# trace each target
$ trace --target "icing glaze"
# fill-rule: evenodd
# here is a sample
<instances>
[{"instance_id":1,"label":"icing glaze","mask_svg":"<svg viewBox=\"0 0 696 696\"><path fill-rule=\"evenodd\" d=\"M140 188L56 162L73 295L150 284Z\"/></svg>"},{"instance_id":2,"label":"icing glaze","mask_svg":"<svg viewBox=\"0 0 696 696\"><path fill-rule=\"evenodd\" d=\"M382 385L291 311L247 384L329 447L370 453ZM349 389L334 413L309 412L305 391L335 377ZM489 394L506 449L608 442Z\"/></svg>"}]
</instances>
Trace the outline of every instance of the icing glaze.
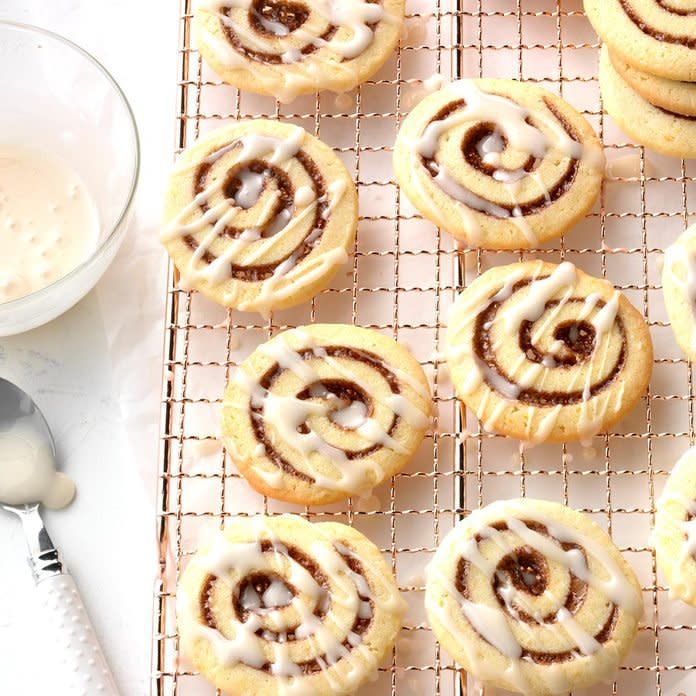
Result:
<instances>
[{"instance_id":1,"label":"icing glaze","mask_svg":"<svg viewBox=\"0 0 696 696\"><path fill-rule=\"evenodd\" d=\"M180 269L182 288L192 288L198 280L213 285L223 284L239 275L247 282L261 282L260 290L254 299L244 300L239 297L240 283L224 294L225 303L245 311L258 311L266 315L276 305L327 274L333 268L346 262L348 255L343 247L332 247L321 253L316 252L326 222L346 193L345 183L340 178L329 184L323 194L318 191L316 183L298 186L290 200L285 192L283 179L296 167L307 132L296 126L286 138L255 134L245 135L198 160L175 169L175 174L203 168L208 175L217 168L234 172L236 190L230 195L228 177L219 173L182 208L162 230L161 240L184 239L194 249L186 265ZM222 247L222 240L238 224L242 230Z\"/></svg>"},{"instance_id":2,"label":"icing glaze","mask_svg":"<svg viewBox=\"0 0 696 696\"><path fill-rule=\"evenodd\" d=\"M224 406L249 411L258 436L262 434L261 448L267 456L254 465L254 471L270 485L279 486L283 470L291 472L300 465L297 475L311 478L320 487L363 496L386 475L373 452L386 449L408 456L409 451L392 435L401 421L414 428L426 429L430 415L407 396L403 388L396 393L387 380L396 380L416 392L424 403L432 403L426 386L403 371L385 363L374 354L357 350L322 346L310 333L297 329L279 336L257 349L276 363L265 374L281 371L275 379L281 379L283 370L291 372L294 378L292 389L276 393L274 383L262 382L262 377L253 376L241 365L231 380L244 396L243 401L225 401ZM356 450L346 451L337 437L347 431L354 439ZM351 397L336 395L328 386L337 381L344 388L357 395ZM277 449L293 452L282 456L285 466L278 468ZM379 391L372 387L367 378L369 372L378 379ZM242 462L245 458L237 451L233 456Z\"/></svg>"},{"instance_id":3,"label":"icing glaze","mask_svg":"<svg viewBox=\"0 0 696 696\"><path fill-rule=\"evenodd\" d=\"M56 471L54 457L48 445L35 435L32 428L20 422L10 430L0 431L0 502L12 505L43 503L47 508L57 509L65 507L73 500L75 493L75 486L72 480L64 474Z\"/></svg>"},{"instance_id":4,"label":"icing glaze","mask_svg":"<svg viewBox=\"0 0 696 696\"><path fill-rule=\"evenodd\" d=\"M473 513L447 536L430 567L428 579L430 593L434 583L445 592L445 601L432 601L426 593L426 607L467 656L466 661L478 679L499 683L502 671L504 684L524 694L537 694L530 670L539 670L547 689L544 693L561 694L574 688L561 666L567 661L601 654L602 660L592 663L597 680L608 679L617 666L617 658L603 624L611 630L624 613L637 622L643 614L642 600L635 583L630 582L615 556L593 536L523 501L499 501ZM484 658L476 640L483 641L504 657L505 669L501 670L500 663ZM580 593L575 599L567 599L572 586ZM462 621L474 631L475 638L462 628ZM449 600L453 600L461 614L455 615ZM442 557L455 558L449 564ZM466 529L465 537L456 531Z\"/></svg>"},{"instance_id":5,"label":"icing glaze","mask_svg":"<svg viewBox=\"0 0 696 696\"><path fill-rule=\"evenodd\" d=\"M45 152L12 145L0 145L0 245L3 251L0 255L0 303L19 298L43 288L66 275L89 257L98 243L99 227L96 207L80 177L63 161Z\"/></svg>"},{"instance_id":6,"label":"icing glaze","mask_svg":"<svg viewBox=\"0 0 696 696\"><path fill-rule=\"evenodd\" d=\"M365 679L365 672L374 672L378 666L376 654L363 639L379 612L403 615L406 607L393 581L376 571L365 573L363 560L347 541L295 516L288 516L294 526L308 527L309 540L281 538L265 517L253 517L253 537L248 541L234 541L220 534L208 549L199 553L194 563L210 576L203 596L192 596L179 588L176 612L188 628L185 649L193 653L196 641L205 640L210 644L222 669L243 665L265 671L278 678L278 694L310 696L317 693L312 678L319 671L326 677L334 693L352 693ZM229 624L217 625L212 604L220 590L231 597L236 609ZM249 578L267 585L260 595ZM309 657L317 666L305 671L301 666ZM349 668L333 669L345 660ZM275 521L282 525L282 516Z\"/></svg>"},{"instance_id":7,"label":"icing glaze","mask_svg":"<svg viewBox=\"0 0 696 696\"><path fill-rule=\"evenodd\" d=\"M356 81L357 69L352 62L363 54L373 43L376 28L383 22L395 23L401 19L385 11L381 3L364 0L315 0L311 3L298 5L289 24L268 18L253 0L206 0L199 5L200 9L216 17L223 29L223 40L204 25L206 40L221 62L233 68L248 68L249 61L262 63L278 75L277 97L284 102L290 101L302 93L318 89L322 86L321 66L314 58L315 51L324 51L323 62L344 73L349 81Z\"/></svg>"},{"instance_id":8,"label":"icing glaze","mask_svg":"<svg viewBox=\"0 0 696 696\"><path fill-rule=\"evenodd\" d=\"M458 125L474 122L494 122L513 148L540 158L544 156L552 143L542 131L528 123L529 111L508 98L483 92L471 80L459 80L449 84L446 89L466 101L465 106L444 119L433 121L426 127L416 146L416 150L422 157L430 159L436 154L439 139L445 133ZM558 142L554 144L567 156L577 158L582 154L582 146L571 139L565 131L552 121L551 126L552 130L558 137Z\"/></svg>"},{"instance_id":9,"label":"icing glaze","mask_svg":"<svg viewBox=\"0 0 696 696\"><path fill-rule=\"evenodd\" d=\"M448 84L442 91L452 99L452 107L441 109L446 115L432 119L411 144L415 170L425 169L439 187L450 198L462 204L458 210L468 237L475 244L482 243L482 232L474 211L499 219L508 219L519 228L530 245L538 244L536 234L524 218L537 212L561 195L566 182L573 180L579 161L593 169L602 170L605 165L601 147L595 143L581 144L566 122L551 109L550 103L531 111L505 96L484 92L471 80L460 80ZM459 165L456 171L446 165L443 153L452 151L449 140L453 133L462 134L465 142L471 132L474 138L473 148L480 161L480 165L473 164L465 154L463 163L457 153L453 155ZM494 198L476 192L466 185L460 168L476 168L474 176L479 179L484 176L495 182L496 188ZM567 161L565 173L556 175L561 178L545 184L543 164L546 158L555 158ZM418 176L413 179L423 201L430 204L432 217L442 223L442 214L438 212L438 204L427 194L424 177ZM487 134L475 135L482 124L495 130ZM542 200L534 202L535 195L528 192L522 193L524 187L540 194ZM520 163L511 167L506 164L507 157Z\"/></svg>"},{"instance_id":10,"label":"icing glaze","mask_svg":"<svg viewBox=\"0 0 696 696\"><path fill-rule=\"evenodd\" d=\"M619 314L620 293L613 290L610 297L591 292L584 298L576 296L579 277L575 265L565 262L546 272L541 261L531 273L528 266L512 268L498 291L463 293L452 310L446 355L450 369L464 360L471 360L473 367L464 377L459 387L461 395L471 395L487 384L488 389L475 410L486 429L495 430L497 422L507 408L506 401L523 400L529 407L528 425L524 439L532 443L543 442L553 430L563 406L572 403L579 403L578 428L581 439L585 440L600 431L607 413L619 411L622 392L613 395L601 388L613 380L614 371L622 364L625 339L623 326ZM561 394L555 400L544 391L547 383L553 383L553 394ZM497 354L505 354L505 369L496 362ZM490 406L496 394L500 398L492 412ZM520 344L509 339L521 335ZM480 317L492 317L481 324Z\"/></svg>"},{"instance_id":11,"label":"icing glaze","mask_svg":"<svg viewBox=\"0 0 696 696\"><path fill-rule=\"evenodd\" d=\"M438 73L435 73L424 80L423 81L423 88L428 92L434 92L439 90L446 86L449 82L448 78ZM425 20L427 18L421 18Z\"/></svg>"}]
</instances>

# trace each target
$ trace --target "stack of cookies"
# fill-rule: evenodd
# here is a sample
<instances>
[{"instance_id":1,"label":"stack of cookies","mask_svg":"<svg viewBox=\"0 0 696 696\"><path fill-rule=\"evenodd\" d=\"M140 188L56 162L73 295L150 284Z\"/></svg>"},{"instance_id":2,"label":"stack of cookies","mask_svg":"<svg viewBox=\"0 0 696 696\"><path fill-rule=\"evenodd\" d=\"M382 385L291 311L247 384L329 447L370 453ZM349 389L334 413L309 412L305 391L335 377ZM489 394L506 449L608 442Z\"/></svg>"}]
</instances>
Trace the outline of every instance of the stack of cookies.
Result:
<instances>
[{"instance_id":1,"label":"stack of cookies","mask_svg":"<svg viewBox=\"0 0 696 696\"><path fill-rule=\"evenodd\" d=\"M696 157L696 0L584 0L585 12L604 44L601 53L599 79L605 109L626 133L638 142L664 154L680 157Z\"/></svg>"}]
</instances>

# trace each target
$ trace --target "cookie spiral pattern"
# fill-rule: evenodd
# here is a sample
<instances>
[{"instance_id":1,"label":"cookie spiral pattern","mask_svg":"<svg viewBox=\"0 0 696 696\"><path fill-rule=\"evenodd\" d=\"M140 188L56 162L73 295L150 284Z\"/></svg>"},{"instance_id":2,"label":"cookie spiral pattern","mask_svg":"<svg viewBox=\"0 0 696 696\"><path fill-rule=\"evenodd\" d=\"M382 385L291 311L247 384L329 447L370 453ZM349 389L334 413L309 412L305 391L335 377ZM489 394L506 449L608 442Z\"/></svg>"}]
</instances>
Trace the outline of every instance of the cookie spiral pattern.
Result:
<instances>
[{"instance_id":1,"label":"cookie spiral pattern","mask_svg":"<svg viewBox=\"0 0 696 696\"><path fill-rule=\"evenodd\" d=\"M224 395L222 431L227 451L241 472L255 489L274 498L306 505L326 504L353 495L365 495L376 485L401 470L420 445L427 427L432 403L428 383L419 364L405 348L377 332L347 325L316 324L286 331L259 347L236 371Z\"/></svg>"},{"instance_id":2,"label":"cookie spiral pattern","mask_svg":"<svg viewBox=\"0 0 696 696\"><path fill-rule=\"evenodd\" d=\"M350 90L373 75L393 52L400 34L404 15L404 0L207 0L198 8L194 17L194 29L199 49L206 62L227 82L239 88L289 101L300 95L327 89L338 91Z\"/></svg>"},{"instance_id":3,"label":"cookie spiral pattern","mask_svg":"<svg viewBox=\"0 0 696 696\"><path fill-rule=\"evenodd\" d=\"M640 587L632 571L606 533L585 516L559 504L541 500L521 499L496 502L469 515L448 534L438 549L428 572L425 600L428 617L436 637L461 666L480 680L511 691L538 696L567 693L610 678L629 650L634 639L643 608Z\"/></svg>"},{"instance_id":4,"label":"cookie spiral pattern","mask_svg":"<svg viewBox=\"0 0 696 696\"><path fill-rule=\"evenodd\" d=\"M215 686L231 696L247 694L295 696L351 694L374 673L399 632L405 608L392 575L377 548L359 532L339 523L312 524L297 516L287 515L276 517L241 518L230 524L207 548L198 552L187 565L177 590L177 617L182 649L194 664Z\"/></svg>"},{"instance_id":5,"label":"cookie spiral pattern","mask_svg":"<svg viewBox=\"0 0 696 696\"><path fill-rule=\"evenodd\" d=\"M696 81L696 0L584 0L585 11L596 32L614 55L619 56L631 65L652 75L660 76L673 80Z\"/></svg>"},{"instance_id":6,"label":"cookie spiral pattern","mask_svg":"<svg viewBox=\"0 0 696 696\"><path fill-rule=\"evenodd\" d=\"M458 81L427 97L414 108L405 120L397 137L394 158L397 179L416 208L431 220L471 246L500 249L530 248L560 236L590 210L599 193L604 171L604 158L601 144L587 121L566 102L542 88L512 80L484 79Z\"/></svg>"},{"instance_id":7,"label":"cookie spiral pattern","mask_svg":"<svg viewBox=\"0 0 696 696\"><path fill-rule=\"evenodd\" d=\"M485 429L497 431L529 442L585 440L617 422L640 398L646 390L652 367L652 346L648 328L640 313L607 281L593 278L566 262L558 266L540 261L529 261L491 269L478 278L458 297L451 314L446 346L446 358L458 395L476 414Z\"/></svg>"},{"instance_id":8,"label":"cookie spiral pattern","mask_svg":"<svg viewBox=\"0 0 696 696\"><path fill-rule=\"evenodd\" d=\"M195 288L225 306L264 313L297 304L310 298L326 286L338 267L346 261L354 240L357 223L357 193L348 172L330 148L297 126L264 120L243 122L212 132L183 153L171 177L165 203L165 222L161 238L180 273L183 286Z\"/></svg>"},{"instance_id":9,"label":"cookie spiral pattern","mask_svg":"<svg viewBox=\"0 0 696 696\"><path fill-rule=\"evenodd\" d=\"M679 599L696 607L696 449L691 448L680 458L667 480L662 495L658 501L653 538L657 563L667 579L670 598Z\"/></svg>"}]
</instances>

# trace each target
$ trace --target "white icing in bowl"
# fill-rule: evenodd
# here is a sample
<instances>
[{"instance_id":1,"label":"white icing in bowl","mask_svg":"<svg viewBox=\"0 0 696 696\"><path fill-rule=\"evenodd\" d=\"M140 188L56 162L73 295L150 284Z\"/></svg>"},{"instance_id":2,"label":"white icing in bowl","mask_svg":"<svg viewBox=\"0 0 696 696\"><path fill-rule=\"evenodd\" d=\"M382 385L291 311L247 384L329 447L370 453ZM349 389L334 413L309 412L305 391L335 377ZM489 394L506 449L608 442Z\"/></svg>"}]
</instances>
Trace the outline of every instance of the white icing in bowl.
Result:
<instances>
[{"instance_id":1,"label":"white icing in bowl","mask_svg":"<svg viewBox=\"0 0 696 696\"><path fill-rule=\"evenodd\" d=\"M83 181L65 162L47 152L19 146L0 145L0 247L4 251L0 256L0 302L5 302L25 296L42 288L63 277L88 258L97 246L98 232L98 217L96 207Z\"/></svg>"}]
</instances>

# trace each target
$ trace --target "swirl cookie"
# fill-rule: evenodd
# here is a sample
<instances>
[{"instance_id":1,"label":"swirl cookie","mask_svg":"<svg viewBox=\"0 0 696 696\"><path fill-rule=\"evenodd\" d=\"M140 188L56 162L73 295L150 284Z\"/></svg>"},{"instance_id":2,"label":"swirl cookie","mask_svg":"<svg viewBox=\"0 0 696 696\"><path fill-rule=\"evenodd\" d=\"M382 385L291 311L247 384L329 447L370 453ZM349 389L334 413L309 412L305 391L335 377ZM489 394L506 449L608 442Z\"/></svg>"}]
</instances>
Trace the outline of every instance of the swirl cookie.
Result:
<instances>
[{"instance_id":1,"label":"swirl cookie","mask_svg":"<svg viewBox=\"0 0 696 696\"><path fill-rule=\"evenodd\" d=\"M696 226L692 226L679 236L676 242L665 250L662 280L664 299L673 332L678 344L689 360L696 362Z\"/></svg>"},{"instance_id":2,"label":"swirl cookie","mask_svg":"<svg viewBox=\"0 0 696 696\"><path fill-rule=\"evenodd\" d=\"M587 121L562 99L539 87L511 79L458 80L422 100L406 118L397 136L394 155L394 166L398 181L415 207L426 217L469 245L497 249L530 248L560 236L591 209L599 193L604 173L604 158L601 144Z\"/></svg>"},{"instance_id":3,"label":"swirl cookie","mask_svg":"<svg viewBox=\"0 0 696 696\"><path fill-rule=\"evenodd\" d=\"M420 366L407 350L389 338L371 330L345 325L316 324L283 332L258 348L239 366L226 390L222 414L222 431L227 450L240 471L255 489L274 498L305 505L325 504L353 495L362 495L403 468L421 443L428 424L432 403L428 383Z\"/></svg>"},{"instance_id":4,"label":"swirl cookie","mask_svg":"<svg viewBox=\"0 0 696 696\"><path fill-rule=\"evenodd\" d=\"M673 80L696 81L696 0L584 0L585 11L596 32L613 54L642 71Z\"/></svg>"},{"instance_id":5,"label":"swirl cookie","mask_svg":"<svg viewBox=\"0 0 696 696\"><path fill-rule=\"evenodd\" d=\"M496 502L469 515L448 534L435 554L428 573L425 601L428 618L437 639L462 667L478 679L504 689L537 696L564 694L609 679L627 654L633 642L643 610L640 586L629 566L606 533L587 517L560 504L539 500L521 499Z\"/></svg>"},{"instance_id":6,"label":"swirl cookie","mask_svg":"<svg viewBox=\"0 0 696 696\"><path fill-rule=\"evenodd\" d=\"M696 116L696 83L679 81L653 75L642 71L632 66L610 52L610 57L612 65L616 71L631 88L649 103L664 110L687 116Z\"/></svg>"},{"instance_id":7,"label":"swirl cookie","mask_svg":"<svg viewBox=\"0 0 696 696\"><path fill-rule=\"evenodd\" d=\"M346 262L357 229L357 195L352 179L338 158L329 147L297 126L262 119L237 123L210 133L182 154L170 179L165 201L165 218L161 239L178 270L184 285L198 290L220 304L245 311L269 312L302 303L326 287L339 266Z\"/></svg>"},{"instance_id":8,"label":"swirl cookie","mask_svg":"<svg viewBox=\"0 0 696 696\"><path fill-rule=\"evenodd\" d=\"M239 88L289 101L300 95L324 90L347 91L368 79L382 66L393 52L398 42L404 18L404 0L234 0L206 0L196 11L193 24L198 47L203 58L223 80Z\"/></svg>"},{"instance_id":9,"label":"swirl cookie","mask_svg":"<svg viewBox=\"0 0 696 696\"><path fill-rule=\"evenodd\" d=\"M358 531L338 523L312 524L297 516L239 518L189 561L177 589L177 621L182 649L199 671L224 693L233 696L347 695L373 677L381 660L391 648L400 629L405 608L394 579L379 550Z\"/></svg>"},{"instance_id":10,"label":"swirl cookie","mask_svg":"<svg viewBox=\"0 0 696 696\"><path fill-rule=\"evenodd\" d=\"M652 346L648 328L642 316L609 282L589 276L567 262L557 265L536 260L489 269L460 294L451 312L446 345L446 356L453 383L459 396L486 428L529 442L585 440L613 425L636 404L647 388L652 368Z\"/></svg>"},{"instance_id":11,"label":"swirl cookie","mask_svg":"<svg viewBox=\"0 0 696 696\"><path fill-rule=\"evenodd\" d=\"M663 154L679 157L696 157L696 116L682 115L651 104L636 92L620 75L613 64L606 46L602 46L600 59L599 78L604 107L607 112L626 133L637 142Z\"/></svg>"},{"instance_id":12,"label":"swirl cookie","mask_svg":"<svg viewBox=\"0 0 696 696\"><path fill-rule=\"evenodd\" d=\"M667 581L671 598L676 598L696 607L696 449L690 448L678 461L668 479L662 495L658 501L653 538L657 562Z\"/></svg>"}]
</instances>

